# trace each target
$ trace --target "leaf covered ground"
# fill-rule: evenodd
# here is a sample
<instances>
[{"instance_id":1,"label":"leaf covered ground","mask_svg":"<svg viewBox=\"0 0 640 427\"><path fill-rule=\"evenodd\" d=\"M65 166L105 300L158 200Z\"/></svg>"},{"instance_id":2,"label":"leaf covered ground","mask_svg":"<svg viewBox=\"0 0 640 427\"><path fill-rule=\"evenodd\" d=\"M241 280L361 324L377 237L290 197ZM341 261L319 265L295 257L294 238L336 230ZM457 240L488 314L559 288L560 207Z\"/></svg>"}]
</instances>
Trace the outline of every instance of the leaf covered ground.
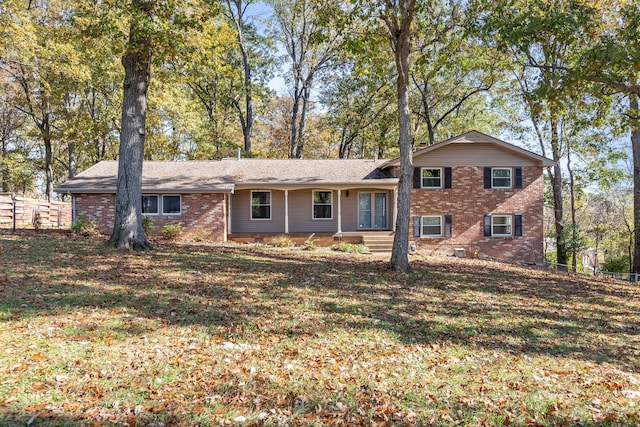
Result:
<instances>
[{"instance_id":1,"label":"leaf covered ground","mask_svg":"<svg viewBox=\"0 0 640 427\"><path fill-rule=\"evenodd\" d=\"M634 425L640 422L640 286L489 262L448 258L412 258L413 273L401 276L387 269L387 258L253 247L220 247L159 244L154 252L123 255L103 245L103 240L54 234L0 234L0 425L181 425L334 425L338 426L441 425Z\"/></svg>"}]
</instances>

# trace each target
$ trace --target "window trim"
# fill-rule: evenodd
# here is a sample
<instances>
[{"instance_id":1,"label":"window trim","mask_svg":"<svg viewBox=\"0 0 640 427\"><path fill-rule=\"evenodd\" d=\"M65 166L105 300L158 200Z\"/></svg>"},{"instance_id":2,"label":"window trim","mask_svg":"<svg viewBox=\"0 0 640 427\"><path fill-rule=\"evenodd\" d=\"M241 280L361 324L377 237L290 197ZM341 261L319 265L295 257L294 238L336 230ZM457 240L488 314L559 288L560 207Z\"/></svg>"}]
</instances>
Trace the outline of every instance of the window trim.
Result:
<instances>
[{"instance_id":1,"label":"window trim","mask_svg":"<svg viewBox=\"0 0 640 427\"><path fill-rule=\"evenodd\" d=\"M444 188L444 168L440 167L421 167L420 170L420 188L423 189L440 189ZM440 172L438 179L439 177L439 182L440 182L439 186L425 186L424 184L424 180L425 178L423 174L424 170L439 170Z\"/></svg>"},{"instance_id":2,"label":"window trim","mask_svg":"<svg viewBox=\"0 0 640 427\"><path fill-rule=\"evenodd\" d=\"M507 167L492 167L491 170L491 188L494 189L509 189L513 188L513 168ZM507 186L497 186L493 183L496 178L494 175L494 171L498 171L496 170L504 170L509 171L509 185ZM504 179L506 178L505 177L499 177L497 178Z\"/></svg>"},{"instance_id":3,"label":"window trim","mask_svg":"<svg viewBox=\"0 0 640 427\"><path fill-rule=\"evenodd\" d=\"M422 215L420 218L420 238L439 238L444 237L444 232L443 215ZM424 218L438 218L440 223L439 226L440 230L440 234L424 234Z\"/></svg>"},{"instance_id":4,"label":"window trim","mask_svg":"<svg viewBox=\"0 0 640 427\"><path fill-rule=\"evenodd\" d=\"M141 208L144 208L144 205L142 201L142 198L147 197L156 197L157 201L156 206L157 204L157 211L154 213L146 212L142 212L143 217L144 216L160 216L162 211L161 202L161 196L162 195L153 193L147 194L142 193L141 198Z\"/></svg>"},{"instance_id":5,"label":"window trim","mask_svg":"<svg viewBox=\"0 0 640 427\"><path fill-rule=\"evenodd\" d=\"M272 194L271 190L250 190L250 198L249 203L250 207L249 212L251 221L267 221L272 220ZM253 218L253 193L269 193L269 205L263 204L255 205L257 206L269 206L269 218Z\"/></svg>"},{"instance_id":6,"label":"window trim","mask_svg":"<svg viewBox=\"0 0 640 427\"><path fill-rule=\"evenodd\" d=\"M311 200L312 203L311 208L312 220L325 221L329 220L333 220L334 207L333 206L334 199L333 194L333 190L315 189L317 190L312 190L311 195L312 195ZM318 206L330 206L331 217L327 218L315 218L315 205L316 207L315 198L315 192L326 192L330 193L331 197L331 204L318 204Z\"/></svg>"},{"instance_id":7,"label":"window trim","mask_svg":"<svg viewBox=\"0 0 640 427\"><path fill-rule=\"evenodd\" d=\"M160 211L163 216L181 216L182 214L182 201L181 194L162 194L160 200L161 198L162 203L160 207ZM179 212L177 213L165 213L164 210L165 203L164 202L164 198L166 197L178 197L179 199Z\"/></svg>"},{"instance_id":8,"label":"window trim","mask_svg":"<svg viewBox=\"0 0 640 427\"><path fill-rule=\"evenodd\" d=\"M512 237L514 234L514 219L512 214L491 214L491 237ZM494 232L495 222L495 218L508 218L508 224L502 224L498 226L502 226L509 225L510 234L497 234Z\"/></svg>"}]
</instances>

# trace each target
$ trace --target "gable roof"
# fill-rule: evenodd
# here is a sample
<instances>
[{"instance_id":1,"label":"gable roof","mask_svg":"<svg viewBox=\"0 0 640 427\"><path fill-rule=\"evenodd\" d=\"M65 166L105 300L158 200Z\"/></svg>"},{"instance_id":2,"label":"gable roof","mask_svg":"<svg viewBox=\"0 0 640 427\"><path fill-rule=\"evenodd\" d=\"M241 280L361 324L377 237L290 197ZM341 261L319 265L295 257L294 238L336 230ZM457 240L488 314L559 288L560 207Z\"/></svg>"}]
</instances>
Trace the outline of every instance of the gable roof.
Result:
<instances>
[{"instance_id":1,"label":"gable roof","mask_svg":"<svg viewBox=\"0 0 640 427\"><path fill-rule=\"evenodd\" d=\"M476 130L472 130L426 147L418 149L413 152L413 158L418 157L452 144L480 144L485 143L494 144L506 150L522 156L527 157L537 162L543 167L556 165L552 160L527 150L485 134ZM399 157L388 161L381 166L382 169L399 165L400 162Z\"/></svg>"},{"instance_id":2,"label":"gable roof","mask_svg":"<svg viewBox=\"0 0 640 427\"><path fill-rule=\"evenodd\" d=\"M143 161L142 192L187 193L233 193L235 189L250 188L288 188L337 187L348 188L368 186L394 188L399 180L386 171L377 168L384 162L380 161L353 159L321 160L285 159L243 159L238 160L204 161ZM102 161L54 189L59 193L115 193L117 185L118 161Z\"/></svg>"}]
</instances>

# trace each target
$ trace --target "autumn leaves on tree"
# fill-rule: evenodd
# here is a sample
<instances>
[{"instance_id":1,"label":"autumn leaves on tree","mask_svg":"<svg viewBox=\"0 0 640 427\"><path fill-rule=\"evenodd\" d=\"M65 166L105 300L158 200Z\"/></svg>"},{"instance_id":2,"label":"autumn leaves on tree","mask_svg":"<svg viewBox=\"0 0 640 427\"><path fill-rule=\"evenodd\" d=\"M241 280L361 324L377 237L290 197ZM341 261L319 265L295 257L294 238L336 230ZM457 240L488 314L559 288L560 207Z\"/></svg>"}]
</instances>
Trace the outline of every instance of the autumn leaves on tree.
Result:
<instances>
[{"instance_id":1,"label":"autumn leaves on tree","mask_svg":"<svg viewBox=\"0 0 640 427\"><path fill-rule=\"evenodd\" d=\"M130 241L122 247L147 247L140 227L138 183L143 160L218 159L235 154L239 147L246 156L306 158L401 157L397 236L408 235L408 205L412 149L422 143L430 144L471 129L512 139L535 141L528 147L555 159L559 165L548 172L555 257L560 264L571 264L589 231L575 211L585 196L584 188L621 183L620 160L627 152L611 143L622 135L630 135L635 189L634 271L640 268L640 132L638 124L640 7L637 2L545 2L525 0L508 3L393 0L370 2L358 1L276 0L260 3L250 0L131 1L114 4L82 0L35 2L8 0L0 3L0 121L2 191L52 196L53 185L105 158L121 160L120 183L131 192L118 198L119 220L112 239ZM392 257L394 268L407 272L405 238L401 237Z\"/></svg>"}]
</instances>

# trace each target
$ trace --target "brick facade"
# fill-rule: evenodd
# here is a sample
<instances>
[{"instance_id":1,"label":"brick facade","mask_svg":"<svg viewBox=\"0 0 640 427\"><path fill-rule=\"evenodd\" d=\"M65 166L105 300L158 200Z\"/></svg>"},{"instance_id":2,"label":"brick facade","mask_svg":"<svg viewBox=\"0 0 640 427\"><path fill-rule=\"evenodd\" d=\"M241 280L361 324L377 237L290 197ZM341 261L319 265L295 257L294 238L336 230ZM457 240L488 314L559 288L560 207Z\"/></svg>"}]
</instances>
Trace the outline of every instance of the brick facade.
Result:
<instances>
[{"instance_id":1,"label":"brick facade","mask_svg":"<svg viewBox=\"0 0 640 427\"><path fill-rule=\"evenodd\" d=\"M168 224L181 223L184 228L183 237L189 239L199 239L214 242L222 242L226 240L226 217L225 194L181 194L182 215L152 215L153 225L150 235L160 236L162 227ZM74 194L74 201L75 217L82 215L93 221L100 232L110 234L113 228L115 215L115 194Z\"/></svg>"},{"instance_id":2,"label":"brick facade","mask_svg":"<svg viewBox=\"0 0 640 427\"><path fill-rule=\"evenodd\" d=\"M542 168L529 166L522 169L522 189L484 189L483 167L466 166L452 168L452 189L412 189L412 202L411 213L412 219L410 240L415 242L417 249L428 253L452 255L457 248L464 248L466 256L488 257L506 260L540 263L544 262L543 243L543 183ZM427 215L452 215L452 230L451 237L413 237L413 217ZM522 236L496 237L485 237L484 232L484 215L499 214L522 215Z\"/></svg>"}]
</instances>

